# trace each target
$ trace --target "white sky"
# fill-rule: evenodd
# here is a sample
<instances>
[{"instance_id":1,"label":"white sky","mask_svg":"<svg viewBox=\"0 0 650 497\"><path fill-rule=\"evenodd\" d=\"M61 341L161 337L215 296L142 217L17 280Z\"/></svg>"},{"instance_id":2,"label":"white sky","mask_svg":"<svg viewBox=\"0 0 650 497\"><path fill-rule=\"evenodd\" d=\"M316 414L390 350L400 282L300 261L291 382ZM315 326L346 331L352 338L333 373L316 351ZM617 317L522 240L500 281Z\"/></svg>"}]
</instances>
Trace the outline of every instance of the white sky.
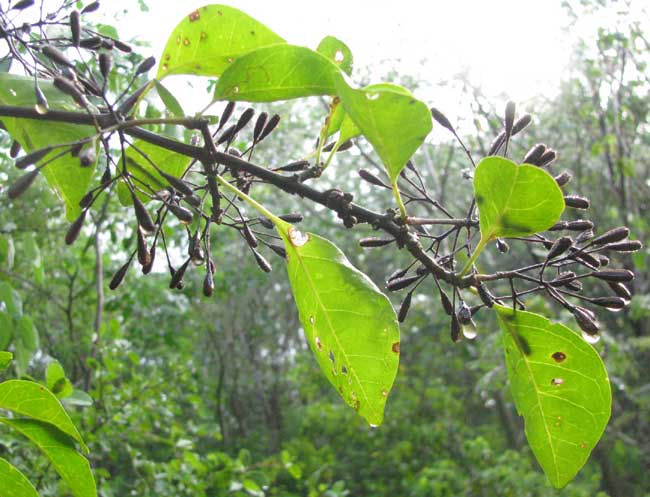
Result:
<instances>
[{"instance_id":1,"label":"white sky","mask_svg":"<svg viewBox=\"0 0 650 497\"><path fill-rule=\"evenodd\" d=\"M315 48L324 35L333 35L345 42L352 50L357 67L374 65L385 59L401 59L397 66L402 72L419 76L434 83L442 79L450 79L458 72L468 70L473 83L480 85L486 94L500 97L497 103L511 99L521 103L540 93L551 96L568 64L573 40L562 29L568 21L559 0L432 0L428 2L411 0L362 2L353 0L328 0L323 2L279 0L240 0L225 3L242 10L271 28L290 42ZM117 10L123 6L131 10L130 16L118 24L121 36L152 40L151 55L159 56L170 32L182 18L197 7L210 2L205 0L174 1L170 0L149 0L150 12L140 14L135 1L118 0L104 6ZM442 109L456 108L456 104L430 101L452 96L443 92L436 96L417 95Z\"/></svg>"}]
</instances>

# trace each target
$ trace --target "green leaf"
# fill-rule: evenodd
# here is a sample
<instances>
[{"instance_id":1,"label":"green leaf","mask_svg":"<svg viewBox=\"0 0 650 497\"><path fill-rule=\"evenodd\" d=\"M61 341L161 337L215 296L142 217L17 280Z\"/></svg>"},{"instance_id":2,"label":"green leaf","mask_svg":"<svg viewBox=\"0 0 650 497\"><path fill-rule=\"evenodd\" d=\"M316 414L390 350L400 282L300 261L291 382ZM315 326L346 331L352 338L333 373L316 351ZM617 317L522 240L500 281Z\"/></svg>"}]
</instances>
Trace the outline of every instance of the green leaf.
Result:
<instances>
[{"instance_id":1,"label":"green leaf","mask_svg":"<svg viewBox=\"0 0 650 497\"><path fill-rule=\"evenodd\" d=\"M68 406L87 407L93 405L93 401L92 397L82 390L74 389L70 395L62 399L62 403Z\"/></svg>"},{"instance_id":2,"label":"green leaf","mask_svg":"<svg viewBox=\"0 0 650 497\"><path fill-rule=\"evenodd\" d=\"M0 350L7 348L13 336L13 329L14 327L12 318L7 311L0 311Z\"/></svg>"},{"instance_id":3,"label":"green leaf","mask_svg":"<svg viewBox=\"0 0 650 497\"><path fill-rule=\"evenodd\" d=\"M344 109L354 124L372 145L386 167L391 180L395 181L410 158L421 145L432 128L432 120L430 111L424 103L416 99L404 88L390 84L373 85L358 91L350 87L341 79L337 84L337 91ZM341 129L342 135L346 125L344 120ZM345 133L351 134L355 129L351 129Z\"/></svg>"},{"instance_id":4,"label":"green leaf","mask_svg":"<svg viewBox=\"0 0 650 497\"><path fill-rule=\"evenodd\" d=\"M266 102L318 95L332 95L336 93L336 80L343 77L335 64L319 53L305 47L284 44L260 48L237 59L224 71L215 88L214 99L241 100L255 102Z\"/></svg>"},{"instance_id":5,"label":"green leaf","mask_svg":"<svg viewBox=\"0 0 650 497\"><path fill-rule=\"evenodd\" d=\"M294 297L308 342L324 374L346 402L372 425L381 425L386 400L397 372L400 340L398 323L392 306L388 299L367 276L352 266L343 253L333 243L312 233L302 234L292 226L276 219L276 227L284 242L288 257L287 269Z\"/></svg>"},{"instance_id":6,"label":"green leaf","mask_svg":"<svg viewBox=\"0 0 650 497\"><path fill-rule=\"evenodd\" d=\"M169 186L166 180L156 171L151 162L155 163L159 169L168 174L179 177L183 174L192 159L187 157L140 140L136 140L133 145L126 148L127 166L131 175L136 178L136 184L147 183L155 191L159 191ZM127 205L131 203L131 198L130 193L125 184L121 182L118 186L118 196L122 204ZM144 201L149 199L143 195L140 198Z\"/></svg>"},{"instance_id":7,"label":"green leaf","mask_svg":"<svg viewBox=\"0 0 650 497\"><path fill-rule=\"evenodd\" d=\"M603 362L595 349L570 329L560 323L552 323L541 315L498 306L494 306L503 332L506 363L513 397L517 410L525 418L525 430L529 445L550 481L557 489L565 486L576 474L585 463L604 431L611 413L611 393L609 381Z\"/></svg>"},{"instance_id":8,"label":"green leaf","mask_svg":"<svg viewBox=\"0 0 650 497\"><path fill-rule=\"evenodd\" d=\"M46 371L46 384L48 389L60 399L67 397L73 393L73 386L66 376L63 368L58 361L53 361L48 364Z\"/></svg>"},{"instance_id":9,"label":"green leaf","mask_svg":"<svg viewBox=\"0 0 650 497\"><path fill-rule=\"evenodd\" d=\"M552 176L539 167L526 164L519 165L507 159L495 156L482 159L474 172L474 192L479 211L481 238L486 241L499 237L511 237L531 235L548 229L558 221L565 206L562 192Z\"/></svg>"},{"instance_id":10,"label":"green leaf","mask_svg":"<svg viewBox=\"0 0 650 497\"><path fill-rule=\"evenodd\" d=\"M89 464L86 458L76 451L72 438L58 430L50 424L31 419L14 419L0 418L1 422L17 430L38 446L51 462L56 471L67 484L75 497L96 497L97 493L94 478Z\"/></svg>"},{"instance_id":11,"label":"green leaf","mask_svg":"<svg viewBox=\"0 0 650 497\"><path fill-rule=\"evenodd\" d=\"M3 309L2 303L4 307L9 315L15 319L19 319L22 315L22 302L19 295L11 286L7 281L0 281L0 309Z\"/></svg>"},{"instance_id":12,"label":"green leaf","mask_svg":"<svg viewBox=\"0 0 650 497\"><path fill-rule=\"evenodd\" d=\"M10 352L4 351L0 351L0 372L4 371L11 363L13 359L13 354Z\"/></svg>"},{"instance_id":13,"label":"green leaf","mask_svg":"<svg viewBox=\"0 0 650 497\"><path fill-rule=\"evenodd\" d=\"M162 54L157 79L173 74L188 74L210 76L220 76L234 59L257 48L273 44L284 43L284 40L264 25L237 9L224 5L214 4L199 8L184 18L171 33Z\"/></svg>"},{"instance_id":14,"label":"green leaf","mask_svg":"<svg viewBox=\"0 0 650 497\"><path fill-rule=\"evenodd\" d=\"M38 497L37 491L27 478L16 468L4 459L0 457L0 494L4 497Z\"/></svg>"},{"instance_id":15,"label":"green leaf","mask_svg":"<svg viewBox=\"0 0 650 497\"><path fill-rule=\"evenodd\" d=\"M353 56L351 51L347 45L333 36L326 36L319 44L316 50L322 54L339 67L344 72L349 75L351 75L353 66Z\"/></svg>"},{"instance_id":16,"label":"green leaf","mask_svg":"<svg viewBox=\"0 0 650 497\"><path fill-rule=\"evenodd\" d=\"M3 117L2 120L12 138L20 142L24 150L29 152L46 146L73 142L96 133L92 126L81 126L76 124L43 122L37 120ZM80 167L79 159L66 154L50 163L41 171L50 185L64 201L66 206L66 217L71 221L77 218L81 211L78 203L87 191L94 171L94 166ZM32 107L36 104L33 78L9 74L0 74L0 105ZM71 98L58 91L50 81L40 80L38 84L48 100L50 109L80 111ZM56 149L46 156L43 160L60 153L63 149Z\"/></svg>"},{"instance_id":17,"label":"green leaf","mask_svg":"<svg viewBox=\"0 0 650 497\"><path fill-rule=\"evenodd\" d=\"M84 451L89 451L75 426L57 398L44 386L34 382L21 380L8 380L0 384L0 408L5 409L51 424L79 442Z\"/></svg>"},{"instance_id":18,"label":"green leaf","mask_svg":"<svg viewBox=\"0 0 650 497\"><path fill-rule=\"evenodd\" d=\"M175 117L181 118L185 116L185 114L180 104L174 95L158 80L154 80L154 82L157 92L163 103L171 115Z\"/></svg>"},{"instance_id":19,"label":"green leaf","mask_svg":"<svg viewBox=\"0 0 650 497\"><path fill-rule=\"evenodd\" d=\"M19 339L24 346L30 353L34 353L39 348L39 339L38 332L31 318L24 314L17 322L16 333L16 338Z\"/></svg>"}]
</instances>

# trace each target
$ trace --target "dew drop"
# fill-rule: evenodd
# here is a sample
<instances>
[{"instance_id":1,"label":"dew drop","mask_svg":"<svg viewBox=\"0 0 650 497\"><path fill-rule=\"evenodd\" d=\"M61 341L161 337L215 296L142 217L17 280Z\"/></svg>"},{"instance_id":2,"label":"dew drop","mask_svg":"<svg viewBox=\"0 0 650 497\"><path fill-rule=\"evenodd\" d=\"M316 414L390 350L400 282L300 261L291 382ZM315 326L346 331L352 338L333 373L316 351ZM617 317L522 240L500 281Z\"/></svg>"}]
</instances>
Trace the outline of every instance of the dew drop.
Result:
<instances>
[{"instance_id":1,"label":"dew drop","mask_svg":"<svg viewBox=\"0 0 650 497\"><path fill-rule=\"evenodd\" d=\"M559 386L563 384L564 384L564 379L560 378L554 378L551 380L551 384L554 386Z\"/></svg>"},{"instance_id":2,"label":"dew drop","mask_svg":"<svg viewBox=\"0 0 650 497\"><path fill-rule=\"evenodd\" d=\"M600 334L598 333L592 335L583 331L581 333L584 340L588 343L593 344L597 343L600 339Z\"/></svg>"},{"instance_id":3,"label":"dew drop","mask_svg":"<svg viewBox=\"0 0 650 497\"><path fill-rule=\"evenodd\" d=\"M291 226L288 231L289 238L292 245L296 247L300 247L305 245L309 240L309 234L304 234L295 228Z\"/></svg>"},{"instance_id":4,"label":"dew drop","mask_svg":"<svg viewBox=\"0 0 650 497\"><path fill-rule=\"evenodd\" d=\"M337 50L334 57L335 62L340 63L344 60L345 57L343 52L341 50Z\"/></svg>"},{"instance_id":5,"label":"dew drop","mask_svg":"<svg viewBox=\"0 0 650 497\"><path fill-rule=\"evenodd\" d=\"M48 107L44 105L40 104L35 104L34 108L38 114L43 115L48 113Z\"/></svg>"},{"instance_id":6,"label":"dew drop","mask_svg":"<svg viewBox=\"0 0 650 497\"><path fill-rule=\"evenodd\" d=\"M558 352L553 353L551 357L557 362L559 363L563 362L566 358L566 354L560 351L556 351Z\"/></svg>"},{"instance_id":7,"label":"dew drop","mask_svg":"<svg viewBox=\"0 0 650 497\"><path fill-rule=\"evenodd\" d=\"M473 323L469 323L471 324L464 325L462 326L462 330L463 336L467 339L472 340L476 338L477 336L477 332L476 328Z\"/></svg>"},{"instance_id":8,"label":"dew drop","mask_svg":"<svg viewBox=\"0 0 650 497\"><path fill-rule=\"evenodd\" d=\"M380 96L380 94L376 92L370 92L365 94L368 100L377 100Z\"/></svg>"}]
</instances>

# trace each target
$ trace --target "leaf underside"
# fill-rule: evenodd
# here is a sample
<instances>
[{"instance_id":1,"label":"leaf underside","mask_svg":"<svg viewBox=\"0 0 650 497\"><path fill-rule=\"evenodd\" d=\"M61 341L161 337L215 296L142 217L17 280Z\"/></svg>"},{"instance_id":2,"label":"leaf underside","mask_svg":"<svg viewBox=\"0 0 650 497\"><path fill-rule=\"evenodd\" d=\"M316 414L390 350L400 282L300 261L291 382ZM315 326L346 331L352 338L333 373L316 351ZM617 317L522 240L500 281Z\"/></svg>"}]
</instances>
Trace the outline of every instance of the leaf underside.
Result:
<instances>
[{"instance_id":1,"label":"leaf underside","mask_svg":"<svg viewBox=\"0 0 650 497\"><path fill-rule=\"evenodd\" d=\"M552 323L542 316L530 312L514 311L510 308L495 306L503 334L506 362L512 395L518 412L524 417L526 437L532 450L550 481L557 489L565 486L583 466L603 433L611 413L611 391L608 377L603 363L597 352L577 334L562 324Z\"/></svg>"}]
</instances>

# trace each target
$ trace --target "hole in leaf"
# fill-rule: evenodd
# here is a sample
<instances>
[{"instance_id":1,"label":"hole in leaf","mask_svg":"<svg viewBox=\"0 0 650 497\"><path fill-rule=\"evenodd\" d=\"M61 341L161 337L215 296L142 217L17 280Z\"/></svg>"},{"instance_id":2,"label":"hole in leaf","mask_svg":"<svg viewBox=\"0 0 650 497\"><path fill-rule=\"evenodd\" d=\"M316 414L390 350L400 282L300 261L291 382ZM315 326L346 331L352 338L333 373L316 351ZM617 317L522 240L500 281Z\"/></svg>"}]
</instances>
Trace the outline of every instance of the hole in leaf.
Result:
<instances>
[{"instance_id":1,"label":"hole in leaf","mask_svg":"<svg viewBox=\"0 0 650 497\"><path fill-rule=\"evenodd\" d=\"M554 378L551 380L551 384L554 386L559 386L563 384L564 384L564 379L560 378Z\"/></svg>"},{"instance_id":2,"label":"hole in leaf","mask_svg":"<svg viewBox=\"0 0 650 497\"><path fill-rule=\"evenodd\" d=\"M563 362L566 358L566 354L560 351L553 353L551 357L557 362L559 363Z\"/></svg>"},{"instance_id":3,"label":"hole in leaf","mask_svg":"<svg viewBox=\"0 0 650 497\"><path fill-rule=\"evenodd\" d=\"M306 235L301 232L293 227L290 227L288 231L289 238L292 245L296 247L300 247L305 245L309 240L309 236L307 233Z\"/></svg>"},{"instance_id":4,"label":"hole in leaf","mask_svg":"<svg viewBox=\"0 0 650 497\"><path fill-rule=\"evenodd\" d=\"M336 50L334 58L335 62L340 63L344 60L345 56L343 52L340 50Z\"/></svg>"},{"instance_id":5,"label":"hole in leaf","mask_svg":"<svg viewBox=\"0 0 650 497\"><path fill-rule=\"evenodd\" d=\"M322 344L320 339L317 335L315 338L315 343L318 349L321 350L322 350Z\"/></svg>"}]
</instances>

